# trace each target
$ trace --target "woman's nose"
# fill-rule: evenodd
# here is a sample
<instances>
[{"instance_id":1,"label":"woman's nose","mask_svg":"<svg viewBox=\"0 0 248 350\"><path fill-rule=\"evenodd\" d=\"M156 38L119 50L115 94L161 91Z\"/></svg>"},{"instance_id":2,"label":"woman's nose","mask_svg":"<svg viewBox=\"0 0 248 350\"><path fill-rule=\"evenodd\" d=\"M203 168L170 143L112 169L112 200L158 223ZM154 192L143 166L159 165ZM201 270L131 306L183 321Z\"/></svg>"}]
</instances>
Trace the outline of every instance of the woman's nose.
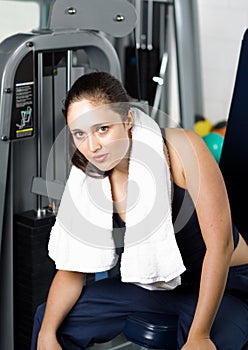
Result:
<instances>
[{"instance_id":1,"label":"woman's nose","mask_svg":"<svg viewBox=\"0 0 248 350\"><path fill-rule=\"evenodd\" d=\"M88 146L90 151L94 153L95 152L101 148L101 145L97 137L93 134L89 135L88 136Z\"/></svg>"}]
</instances>

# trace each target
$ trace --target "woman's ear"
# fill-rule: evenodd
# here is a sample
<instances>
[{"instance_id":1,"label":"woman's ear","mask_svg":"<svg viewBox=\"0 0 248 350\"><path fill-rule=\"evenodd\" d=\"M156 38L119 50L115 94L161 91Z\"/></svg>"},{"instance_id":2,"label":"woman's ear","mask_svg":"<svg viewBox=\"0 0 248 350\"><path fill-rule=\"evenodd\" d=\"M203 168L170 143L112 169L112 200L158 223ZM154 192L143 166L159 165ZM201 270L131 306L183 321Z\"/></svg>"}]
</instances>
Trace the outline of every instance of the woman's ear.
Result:
<instances>
[{"instance_id":1,"label":"woman's ear","mask_svg":"<svg viewBox=\"0 0 248 350\"><path fill-rule=\"evenodd\" d=\"M134 116L132 111L130 109L128 112L128 116L126 124L128 128L129 131L132 127L134 123Z\"/></svg>"}]
</instances>

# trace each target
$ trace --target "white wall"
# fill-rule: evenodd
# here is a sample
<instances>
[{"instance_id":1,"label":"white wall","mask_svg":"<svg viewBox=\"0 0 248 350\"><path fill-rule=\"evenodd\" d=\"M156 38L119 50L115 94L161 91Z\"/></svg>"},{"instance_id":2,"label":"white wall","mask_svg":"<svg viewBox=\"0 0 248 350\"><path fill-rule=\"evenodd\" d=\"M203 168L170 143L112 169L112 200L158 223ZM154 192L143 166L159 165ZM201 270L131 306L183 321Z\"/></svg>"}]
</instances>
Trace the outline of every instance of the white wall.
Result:
<instances>
[{"instance_id":1,"label":"white wall","mask_svg":"<svg viewBox=\"0 0 248 350\"><path fill-rule=\"evenodd\" d=\"M248 0L198 0L199 21L200 29L200 41L202 65L203 92L204 106L204 115L213 123L217 122L221 120L227 119L233 90L242 38L245 30L248 26Z\"/></svg>"},{"instance_id":2,"label":"white wall","mask_svg":"<svg viewBox=\"0 0 248 350\"><path fill-rule=\"evenodd\" d=\"M40 15L40 11L38 2L26 1L10 1L0 0L0 42L6 38L14 34L19 33L24 33L29 32L39 27Z\"/></svg>"}]
</instances>

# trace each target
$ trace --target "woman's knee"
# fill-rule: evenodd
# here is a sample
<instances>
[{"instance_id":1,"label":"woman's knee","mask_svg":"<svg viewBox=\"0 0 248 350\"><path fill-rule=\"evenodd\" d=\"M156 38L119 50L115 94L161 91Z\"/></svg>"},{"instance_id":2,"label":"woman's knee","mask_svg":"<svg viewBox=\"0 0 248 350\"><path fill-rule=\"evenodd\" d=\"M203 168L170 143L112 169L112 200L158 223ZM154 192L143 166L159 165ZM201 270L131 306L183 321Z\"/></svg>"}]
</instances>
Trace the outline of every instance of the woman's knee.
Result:
<instances>
[{"instance_id":1,"label":"woman's knee","mask_svg":"<svg viewBox=\"0 0 248 350\"><path fill-rule=\"evenodd\" d=\"M224 295L220 306L213 324L210 336L218 349L225 350L241 350L244 345L248 340L248 305L240 299L230 295ZM194 315L194 308L189 305L183 307L179 316L178 329L178 337L179 349L183 346L187 339L190 328Z\"/></svg>"},{"instance_id":2,"label":"woman's knee","mask_svg":"<svg viewBox=\"0 0 248 350\"><path fill-rule=\"evenodd\" d=\"M242 347L248 339L248 307L247 303L236 297L231 295L226 294L223 298L215 320L213 325L211 334L215 341L217 346L221 349L233 349L238 350L242 348Z\"/></svg>"}]
</instances>

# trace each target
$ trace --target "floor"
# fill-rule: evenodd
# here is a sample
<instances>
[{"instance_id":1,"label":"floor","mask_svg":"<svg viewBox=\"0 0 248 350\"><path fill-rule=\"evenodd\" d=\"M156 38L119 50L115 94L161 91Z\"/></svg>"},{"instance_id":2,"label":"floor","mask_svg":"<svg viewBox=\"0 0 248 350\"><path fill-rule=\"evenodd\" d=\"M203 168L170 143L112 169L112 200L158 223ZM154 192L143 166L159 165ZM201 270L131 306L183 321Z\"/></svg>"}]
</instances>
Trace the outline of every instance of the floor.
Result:
<instances>
[{"instance_id":1,"label":"floor","mask_svg":"<svg viewBox=\"0 0 248 350\"><path fill-rule=\"evenodd\" d=\"M122 335L120 335L111 341L103 344L95 344L88 349L91 350L115 350L119 349L130 350L139 350L146 349L130 342L126 339L124 335L120 334Z\"/></svg>"}]
</instances>

